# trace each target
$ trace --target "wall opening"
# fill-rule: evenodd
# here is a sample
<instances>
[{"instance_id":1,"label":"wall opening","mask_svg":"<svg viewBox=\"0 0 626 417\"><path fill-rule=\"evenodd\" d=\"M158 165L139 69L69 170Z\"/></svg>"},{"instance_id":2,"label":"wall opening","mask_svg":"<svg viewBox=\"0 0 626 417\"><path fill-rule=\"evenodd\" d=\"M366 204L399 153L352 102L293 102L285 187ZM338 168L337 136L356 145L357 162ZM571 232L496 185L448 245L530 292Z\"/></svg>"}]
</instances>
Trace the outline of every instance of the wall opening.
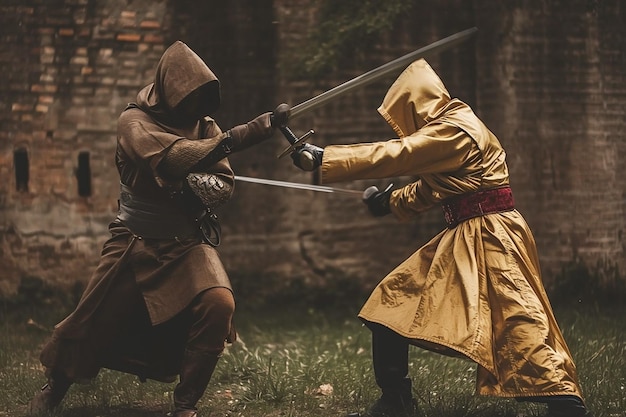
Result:
<instances>
[{"instance_id":1,"label":"wall opening","mask_svg":"<svg viewBox=\"0 0 626 417\"><path fill-rule=\"evenodd\" d=\"M76 173L78 188L78 192L79 196L84 197L91 196L92 191L91 188L91 177L90 160L90 156L89 152L83 151L78 154L78 167Z\"/></svg>"},{"instance_id":2,"label":"wall opening","mask_svg":"<svg viewBox=\"0 0 626 417\"><path fill-rule=\"evenodd\" d=\"M21 192L28 192L29 176L29 160L28 151L24 148L19 148L14 150L14 159L15 177L16 191Z\"/></svg>"}]
</instances>

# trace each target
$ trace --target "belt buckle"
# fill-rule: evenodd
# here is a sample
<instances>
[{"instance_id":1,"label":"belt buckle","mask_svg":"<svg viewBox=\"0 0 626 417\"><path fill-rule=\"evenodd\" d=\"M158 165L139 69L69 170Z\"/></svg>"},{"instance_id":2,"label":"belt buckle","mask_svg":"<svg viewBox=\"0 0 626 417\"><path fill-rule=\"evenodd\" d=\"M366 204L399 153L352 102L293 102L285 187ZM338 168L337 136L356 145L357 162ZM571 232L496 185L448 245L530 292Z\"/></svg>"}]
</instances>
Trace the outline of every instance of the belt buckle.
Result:
<instances>
[{"instance_id":1,"label":"belt buckle","mask_svg":"<svg viewBox=\"0 0 626 417\"><path fill-rule=\"evenodd\" d=\"M446 222L449 228L451 228L455 226L457 222L455 218L454 217L452 208L447 204L443 204L442 207L444 214L444 219Z\"/></svg>"}]
</instances>

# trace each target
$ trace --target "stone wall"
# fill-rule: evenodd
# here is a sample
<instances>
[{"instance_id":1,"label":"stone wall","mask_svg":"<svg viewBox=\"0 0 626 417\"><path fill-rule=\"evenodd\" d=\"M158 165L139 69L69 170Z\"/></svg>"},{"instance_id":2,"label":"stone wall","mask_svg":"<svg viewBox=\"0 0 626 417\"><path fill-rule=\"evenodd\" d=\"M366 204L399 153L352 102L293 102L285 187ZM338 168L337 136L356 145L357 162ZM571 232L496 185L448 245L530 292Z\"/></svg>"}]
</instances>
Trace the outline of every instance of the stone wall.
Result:
<instances>
[{"instance_id":1,"label":"stone wall","mask_svg":"<svg viewBox=\"0 0 626 417\"><path fill-rule=\"evenodd\" d=\"M305 48L305 33L315 25L315 0L236 1L209 5L192 1L52 0L5 1L0 6L0 67L5 76L0 81L0 229L0 294L13 294L25 277L37 277L54 286L66 287L88 279L117 208L117 175L113 164L116 119L122 109L150 79L161 52L176 38L185 41L205 59L221 80L223 104L215 118L224 129L247 120L283 101L293 105L389 60L448 35L476 25L480 30L475 40L430 59L452 94L470 103L501 140L507 151L517 203L536 235L547 284L551 284L563 266L573 262L624 266L624 179L619 168L626 145L623 139L626 103L624 9L618 0L604 2L543 0L500 2L473 0L422 1L376 44L368 46L366 56L347 57L341 69L314 80L293 78L281 64L295 48ZM369 217L358 198L238 183L233 201L220 212L225 236L220 252L236 286L287 286L331 287L349 281L368 288L444 226L436 209L410 225ZM321 145L383 139L394 134L375 111L393 77L354 93L292 122L292 129L299 134L314 128L313 142ZM302 182L316 182L316 177L293 168L289 159L275 159L287 142L280 137L231 157L236 174ZM370 185L386 186L387 181L359 181L336 186L361 190ZM411 179L399 177L391 181L401 186Z\"/></svg>"}]
</instances>

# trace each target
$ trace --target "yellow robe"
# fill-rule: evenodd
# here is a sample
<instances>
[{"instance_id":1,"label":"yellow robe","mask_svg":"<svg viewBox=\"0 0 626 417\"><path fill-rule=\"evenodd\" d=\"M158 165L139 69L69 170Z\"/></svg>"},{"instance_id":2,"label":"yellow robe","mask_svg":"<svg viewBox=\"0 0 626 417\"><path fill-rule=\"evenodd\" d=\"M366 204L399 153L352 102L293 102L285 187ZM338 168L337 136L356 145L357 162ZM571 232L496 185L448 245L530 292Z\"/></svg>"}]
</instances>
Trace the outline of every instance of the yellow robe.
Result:
<instances>
[{"instance_id":1,"label":"yellow robe","mask_svg":"<svg viewBox=\"0 0 626 417\"><path fill-rule=\"evenodd\" d=\"M530 229L518 211L514 210L470 219L440 233L392 271L376 287L360 312L360 319L381 324L410 339L412 344L446 354L463 356L478 363L476 393L506 397L531 397L561 395L581 395L574 362L556 321L542 283L536 245ZM390 200L391 212L401 221L408 221L448 197L509 184L509 177L504 152L498 140L464 102L451 98L442 82L425 60L419 60L410 65L392 85L378 110L398 135L399 139L363 144L326 146L321 167L323 183L363 179L376 179L400 176L414 176L416 181L392 192Z\"/></svg>"}]
</instances>

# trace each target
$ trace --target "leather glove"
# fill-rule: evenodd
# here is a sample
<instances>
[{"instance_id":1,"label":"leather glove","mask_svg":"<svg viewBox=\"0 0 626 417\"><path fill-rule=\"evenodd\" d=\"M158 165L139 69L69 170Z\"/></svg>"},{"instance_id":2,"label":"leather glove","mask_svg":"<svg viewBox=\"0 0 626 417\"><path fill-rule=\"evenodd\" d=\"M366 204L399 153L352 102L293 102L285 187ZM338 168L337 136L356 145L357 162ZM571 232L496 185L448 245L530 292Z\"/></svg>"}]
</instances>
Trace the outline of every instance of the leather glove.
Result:
<instances>
[{"instance_id":1,"label":"leather glove","mask_svg":"<svg viewBox=\"0 0 626 417\"><path fill-rule=\"evenodd\" d=\"M321 165L323 156L323 148L307 143L295 149L290 155L292 159L295 166L305 171L313 171Z\"/></svg>"},{"instance_id":2,"label":"leather glove","mask_svg":"<svg viewBox=\"0 0 626 417\"><path fill-rule=\"evenodd\" d=\"M239 125L234 127L229 130L228 134L232 139L232 152L236 152L250 147L270 138L274 132L274 128L271 123L272 112L268 112L262 114L245 124Z\"/></svg>"},{"instance_id":3,"label":"leather glove","mask_svg":"<svg viewBox=\"0 0 626 417\"><path fill-rule=\"evenodd\" d=\"M236 126L229 130L228 134L232 139L232 152L236 152L248 148L272 137L275 128L286 126L290 115L290 106L282 102L273 112L263 113L248 123Z\"/></svg>"},{"instance_id":4,"label":"leather glove","mask_svg":"<svg viewBox=\"0 0 626 417\"><path fill-rule=\"evenodd\" d=\"M272 113L270 119L271 126L275 128L286 127L288 123L291 109L289 105L285 103L280 103Z\"/></svg>"},{"instance_id":5,"label":"leather glove","mask_svg":"<svg viewBox=\"0 0 626 417\"><path fill-rule=\"evenodd\" d=\"M380 191L376 186L369 186L363 193L363 201L367 206L372 215L376 217L381 217L391 213L389 202L393 184L390 184L384 191Z\"/></svg>"}]
</instances>

